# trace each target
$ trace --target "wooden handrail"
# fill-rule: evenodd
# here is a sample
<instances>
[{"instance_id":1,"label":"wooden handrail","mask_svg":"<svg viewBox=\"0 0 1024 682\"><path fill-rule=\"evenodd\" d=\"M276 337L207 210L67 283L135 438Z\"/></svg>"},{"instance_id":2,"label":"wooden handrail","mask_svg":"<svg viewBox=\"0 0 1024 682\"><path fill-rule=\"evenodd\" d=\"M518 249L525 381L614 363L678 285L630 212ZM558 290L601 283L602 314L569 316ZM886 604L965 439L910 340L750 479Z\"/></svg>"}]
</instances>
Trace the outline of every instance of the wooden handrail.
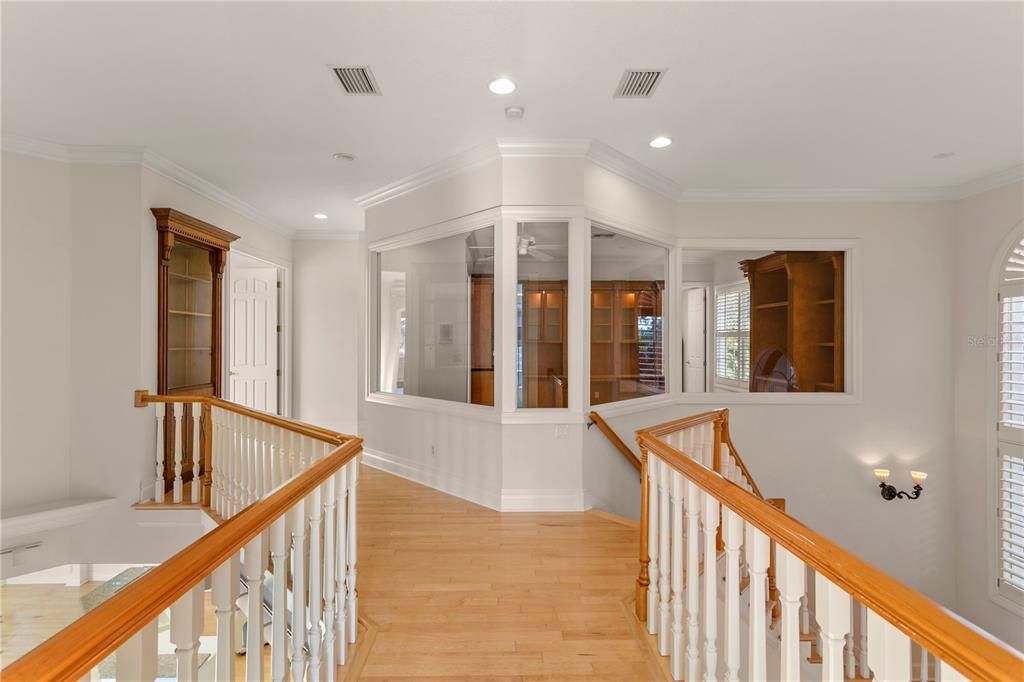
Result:
<instances>
[{"instance_id":1,"label":"wooden handrail","mask_svg":"<svg viewBox=\"0 0 1024 682\"><path fill-rule=\"evenodd\" d=\"M849 552L758 497L677 451L648 429L636 433L644 452L656 455L674 469L822 575L866 607L886 620L932 654L972 680L1024 680L1024 655Z\"/></svg>"},{"instance_id":2,"label":"wooden handrail","mask_svg":"<svg viewBox=\"0 0 1024 682\"><path fill-rule=\"evenodd\" d=\"M732 441L729 427L728 410L725 410L725 417L722 424L722 439L729 449L731 455L739 467L745 479L751 487L755 495L761 499L765 499L746 465Z\"/></svg>"},{"instance_id":3,"label":"wooden handrail","mask_svg":"<svg viewBox=\"0 0 1024 682\"><path fill-rule=\"evenodd\" d=\"M642 465L640 460L622 440L608 423L603 418L599 413L592 411L589 414L590 419L609 440L618 451L638 472L642 470Z\"/></svg>"},{"instance_id":4,"label":"wooden handrail","mask_svg":"<svg viewBox=\"0 0 1024 682\"><path fill-rule=\"evenodd\" d=\"M701 424L710 423L727 417L729 411L725 408L719 408L713 410L649 427L642 431L649 434L654 437L660 437L678 431L696 426Z\"/></svg>"},{"instance_id":5,"label":"wooden handrail","mask_svg":"<svg viewBox=\"0 0 1024 682\"><path fill-rule=\"evenodd\" d=\"M202 403L253 418L268 424L282 428L335 445L339 445L358 437L338 432L277 415L248 408L226 400L212 396L190 395L158 395L150 394L145 390L135 390L135 407L141 407L154 403L171 403L175 402Z\"/></svg>"},{"instance_id":6,"label":"wooden handrail","mask_svg":"<svg viewBox=\"0 0 1024 682\"><path fill-rule=\"evenodd\" d=\"M235 516L147 573L4 669L2 673L5 682L43 682L79 679L244 546L356 456L362 450L362 438L351 438L305 470Z\"/></svg>"}]
</instances>

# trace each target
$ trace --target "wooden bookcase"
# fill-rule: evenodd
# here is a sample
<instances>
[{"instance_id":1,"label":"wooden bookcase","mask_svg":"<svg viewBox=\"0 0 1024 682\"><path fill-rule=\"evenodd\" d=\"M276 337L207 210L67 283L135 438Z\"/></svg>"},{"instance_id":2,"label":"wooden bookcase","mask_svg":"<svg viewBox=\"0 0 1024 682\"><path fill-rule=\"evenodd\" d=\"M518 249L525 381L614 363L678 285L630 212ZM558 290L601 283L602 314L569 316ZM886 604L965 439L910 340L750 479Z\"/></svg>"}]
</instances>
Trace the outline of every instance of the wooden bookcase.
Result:
<instances>
[{"instance_id":1,"label":"wooden bookcase","mask_svg":"<svg viewBox=\"0 0 1024 682\"><path fill-rule=\"evenodd\" d=\"M757 259L742 261L740 266L748 280L750 288L750 392L844 392L844 309L844 253L840 251L789 251L774 253Z\"/></svg>"},{"instance_id":2,"label":"wooden bookcase","mask_svg":"<svg viewBox=\"0 0 1024 682\"><path fill-rule=\"evenodd\" d=\"M152 208L158 234L158 303L157 388L158 394L221 395L221 347L223 274L230 245L238 236L171 208ZM197 428L190 415L184 415L188 437L183 444L182 480L191 480L192 429ZM174 452L173 415L168 404L165 418L166 452ZM173 458L165 459L165 479L171 487L175 476Z\"/></svg>"},{"instance_id":3,"label":"wooden bookcase","mask_svg":"<svg viewBox=\"0 0 1024 682\"><path fill-rule=\"evenodd\" d=\"M642 318L661 318L664 283L660 281L636 281L612 280L591 282L591 349L590 404L595 405L664 392L664 374L662 352L663 339L659 339L656 350L642 346L638 321Z\"/></svg>"},{"instance_id":4,"label":"wooden bookcase","mask_svg":"<svg viewBox=\"0 0 1024 682\"><path fill-rule=\"evenodd\" d=\"M524 407L539 408L567 407L566 385L567 379L567 281L522 281L522 326Z\"/></svg>"},{"instance_id":5,"label":"wooden bookcase","mask_svg":"<svg viewBox=\"0 0 1024 682\"><path fill-rule=\"evenodd\" d=\"M471 365L471 404L494 406L494 349L493 326L494 294L494 278L490 275L471 275L470 347Z\"/></svg>"}]
</instances>

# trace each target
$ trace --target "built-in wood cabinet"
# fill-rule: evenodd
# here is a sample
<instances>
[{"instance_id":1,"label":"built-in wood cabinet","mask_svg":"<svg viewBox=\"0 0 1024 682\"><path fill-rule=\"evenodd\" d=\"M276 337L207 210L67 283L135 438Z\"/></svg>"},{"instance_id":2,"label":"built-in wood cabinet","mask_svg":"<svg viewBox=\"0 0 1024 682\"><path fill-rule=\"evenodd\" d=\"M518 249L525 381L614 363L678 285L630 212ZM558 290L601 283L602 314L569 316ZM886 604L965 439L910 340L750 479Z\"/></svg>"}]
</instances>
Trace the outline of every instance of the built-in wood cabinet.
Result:
<instances>
[{"instance_id":1,"label":"built-in wood cabinet","mask_svg":"<svg viewBox=\"0 0 1024 682\"><path fill-rule=\"evenodd\" d=\"M844 309L844 251L790 251L775 253L756 259L739 263L748 280L750 289L750 392L842 392L844 388Z\"/></svg>"},{"instance_id":2,"label":"built-in wood cabinet","mask_svg":"<svg viewBox=\"0 0 1024 682\"><path fill-rule=\"evenodd\" d=\"M158 234L158 282L157 389L159 394L221 395L221 347L223 274L230 245L238 236L171 208L152 208ZM192 429L199 428L188 414L182 416L189 436L183 440L182 479L188 481L192 476L191 465ZM168 405L166 420L167 452L174 452L175 418ZM170 487L175 478L173 457L165 461L165 479Z\"/></svg>"},{"instance_id":3,"label":"built-in wood cabinet","mask_svg":"<svg viewBox=\"0 0 1024 682\"><path fill-rule=\"evenodd\" d=\"M521 382L523 393L521 407L540 408L567 407L567 281L525 281L520 283L522 290L522 335Z\"/></svg>"},{"instance_id":4,"label":"built-in wood cabinet","mask_svg":"<svg viewBox=\"0 0 1024 682\"><path fill-rule=\"evenodd\" d=\"M494 278L490 275L472 275L471 280L471 299L470 308L471 404L494 406L494 340L493 336Z\"/></svg>"},{"instance_id":5,"label":"built-in wood cabinet","mask_svg":"<svg viewBox=\"0 0 1024 682\"><path fill-rule=\"evenodd\" d=\"M591 351L590 404L596 405L664 392L664 371L662 351L662 295L665 285L660 281L615 281L592 281L591 286Z\"/></svg>"}]
</instances>

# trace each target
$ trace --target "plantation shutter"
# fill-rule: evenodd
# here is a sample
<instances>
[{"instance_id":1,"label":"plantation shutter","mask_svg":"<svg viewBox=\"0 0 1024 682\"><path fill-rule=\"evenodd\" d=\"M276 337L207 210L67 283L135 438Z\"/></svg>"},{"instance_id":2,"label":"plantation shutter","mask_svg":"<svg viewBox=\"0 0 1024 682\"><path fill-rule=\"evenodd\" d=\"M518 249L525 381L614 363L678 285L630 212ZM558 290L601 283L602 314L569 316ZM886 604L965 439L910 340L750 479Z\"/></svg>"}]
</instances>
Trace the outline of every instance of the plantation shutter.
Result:
<instances>
[{"instance_id":1,"label":"plantation shutter","mask_svg":"<svg viewBox=\"0 0 1024 682\"><path fill-rule=\"evenodd\" d=\"M750 293L749 286L745 281L737 284L716 288L715 323L715 374L720 383L730 383L744 388L749 381L750 353Z\"/></svg>"},{"instance_id":2,"label":"plantation shutter","mask_svg":"<svg viewBox=\"0 0 1024 682\"><path fill-rule=\"evenodd\" d=\"M1018 601L1024 601L1024 238L1010 255L1004 268L998 300L997 356L998 378L998 500L999 592Z\"/></svg>"}]
</instances>

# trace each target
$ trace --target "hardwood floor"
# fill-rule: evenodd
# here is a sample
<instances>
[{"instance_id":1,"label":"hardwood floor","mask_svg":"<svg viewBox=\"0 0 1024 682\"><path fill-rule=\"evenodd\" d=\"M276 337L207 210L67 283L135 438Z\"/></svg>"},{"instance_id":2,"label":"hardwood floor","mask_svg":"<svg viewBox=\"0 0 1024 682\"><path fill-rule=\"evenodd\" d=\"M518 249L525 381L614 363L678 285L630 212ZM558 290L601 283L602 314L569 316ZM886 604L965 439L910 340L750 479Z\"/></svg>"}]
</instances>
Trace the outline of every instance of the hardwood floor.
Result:
<instances>
[{"instance_id":1,"label":"hardwood floor","mask_svg":"<svg viewBox=\"0 0 1024 682\"><path fill-rule=\"evenodd\" d=\"M558 680L662 680L662 670L637 632L627 602L634 586L638 537L636 529L592 513L502 514L363 466L359 502L359 609L378 628L363 662L355 661L346 673L368 680L422 680L426 679L507 681Z\"/></svg>"}]
</instances>

